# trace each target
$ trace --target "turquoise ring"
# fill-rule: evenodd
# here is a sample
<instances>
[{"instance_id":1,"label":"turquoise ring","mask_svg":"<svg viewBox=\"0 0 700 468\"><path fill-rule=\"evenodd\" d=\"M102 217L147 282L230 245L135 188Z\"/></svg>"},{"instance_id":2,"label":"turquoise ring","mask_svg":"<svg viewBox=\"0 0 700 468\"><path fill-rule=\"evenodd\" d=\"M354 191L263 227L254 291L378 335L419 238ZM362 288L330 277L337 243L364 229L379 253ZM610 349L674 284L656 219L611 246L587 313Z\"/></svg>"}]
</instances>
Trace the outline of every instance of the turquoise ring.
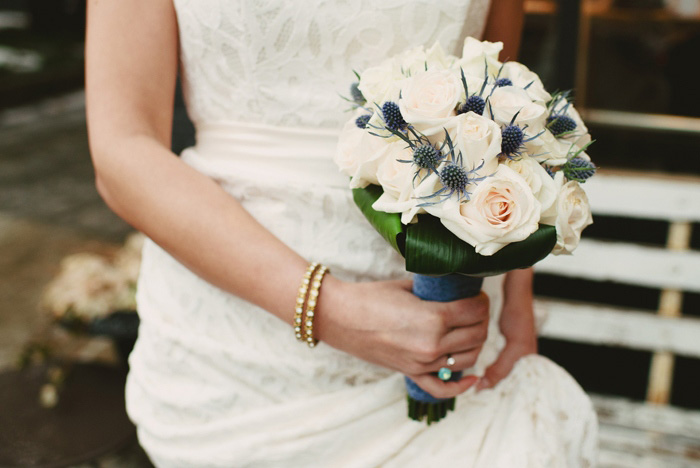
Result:
<instances>
[{"instance_id":1,"label":"turquoise ring","mask_svg":"<svg viewBox=\"0 0 700 468\"><path fill-rule=\"evenodd\" d=\"M443 381L447 381L451 378L452 374L452 370L446 367L443 367L439 369L438 374L438 378Z\"/></svg>"},{"instance_id":2,"label":"turquoise ring","mask_svg":"<svg viewBox=\"0 0 700 468\"><path fill-rule=\"evenodd\" d=\"M449 367L455 364L455 360L449 353L447 356L446 363L447 367L443 367L439 369L437 375L440 380L445 381L449 381L452 376L452 371Z\"/></svg>"}]
</instances>

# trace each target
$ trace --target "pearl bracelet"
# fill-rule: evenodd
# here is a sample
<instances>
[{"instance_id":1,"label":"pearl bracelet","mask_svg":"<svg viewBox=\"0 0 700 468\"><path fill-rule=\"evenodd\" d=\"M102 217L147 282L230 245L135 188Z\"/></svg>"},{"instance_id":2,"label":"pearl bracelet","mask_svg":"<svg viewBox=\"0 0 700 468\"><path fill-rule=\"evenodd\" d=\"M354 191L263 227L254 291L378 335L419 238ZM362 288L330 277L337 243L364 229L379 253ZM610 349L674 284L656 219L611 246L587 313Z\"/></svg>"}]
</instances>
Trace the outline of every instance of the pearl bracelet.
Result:
<instances>
[{"instance_id":1,"label":"pearl bracelet","mask_svg":"<svg viewBox=\"0 0 700 468\"><path fill-rule=\"evenodd\" d=\"M294 322L294 327L295 335L298 340L302 341L304 337L302 333L302 323L303 319L302 316L307 295L308 288L311 280L311 278L318 265L317 261L310 264L305 273L301 284L299 288L295 307Z\"/></svg>"},{"instance_id":2,"label":"pearl bracelet","mask_svg":"<svg viewBox=\"0 0 700 468\"><path fill-rule=\"evenodd\" d=\"M315 309L321 284L325 274L328 270L327 266L321 265L314 276L309 293L304 321L304 339L309 347L311 348L315 347L318 342L313 336L313 324L315 313Z\"/></svg>"}]
</instances>

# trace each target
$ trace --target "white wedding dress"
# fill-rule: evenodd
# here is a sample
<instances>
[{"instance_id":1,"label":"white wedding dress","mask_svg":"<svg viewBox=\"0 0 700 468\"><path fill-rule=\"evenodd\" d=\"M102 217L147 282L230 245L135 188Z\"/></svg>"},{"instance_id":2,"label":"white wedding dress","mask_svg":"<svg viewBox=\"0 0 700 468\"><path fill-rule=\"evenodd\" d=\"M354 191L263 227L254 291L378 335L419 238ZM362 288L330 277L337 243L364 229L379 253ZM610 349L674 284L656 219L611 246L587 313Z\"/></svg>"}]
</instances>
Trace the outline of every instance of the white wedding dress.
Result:
<instances>
[{"instance_id":1,"label":"white wedding dress","mask_svg":"<svg viewBox=\"0 0 700 468\"><path fill-rule=\"evenodd\" d=\"M509 376L493 389L476 393L473 389L458 397L456 410L432 427L407 419L403 376L367 363L321 343L313 350L296 341L291 327L270 314L203 281L153 243L146 243L138 292L138 307L142 322L131 363L126 392L128 413L137 425L140 442L157 466L178 467L458 467L502 468L595 466L597 421L588 397L566 372L541 355L521 359ZM348 115L338 93L346 94L354 73L406 48L439 40L448 51L457 50L464 35L480 36L488 8L488 0L298 0L175 0L180 34L183 79L188 110L197 130L197 145L181 154L186 163L215 179L272 232L307 259L323 262L340 278L356 281L406 277L402 259L379 237L354 206L346 180L331 163L338 132ZM501 278L489 278L483 286L492 299L491 331L475 370L480 373L495 359L504 342L497 325L501 301Z\"/></svg>"}]
</instances>

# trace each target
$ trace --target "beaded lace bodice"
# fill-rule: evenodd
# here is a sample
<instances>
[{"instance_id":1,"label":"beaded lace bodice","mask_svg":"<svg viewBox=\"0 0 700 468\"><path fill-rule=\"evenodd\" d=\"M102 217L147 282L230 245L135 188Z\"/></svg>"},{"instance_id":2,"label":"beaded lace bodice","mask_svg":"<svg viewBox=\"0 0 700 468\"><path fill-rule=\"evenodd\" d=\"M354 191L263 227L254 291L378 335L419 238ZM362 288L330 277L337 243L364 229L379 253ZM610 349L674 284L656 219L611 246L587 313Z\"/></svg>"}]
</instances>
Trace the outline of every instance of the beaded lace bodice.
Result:
<instances>
[{"instance_id":1,"label":"beaded lace bodice","mask_svg":"<svg viewBox=\"0 0 700 468\"><path fill-rule=\"evenodd\" d=\"M196 123L229 120L273 125L339 128L348 115L338 94L347 95L354 69L359 71L411 46L430 45L438 39L447 51L456 51L465 35L480 36L488 9L489 0L296 0L174 0L179 23L183 82L190 118Z\"/></svg>"}]
</instances>

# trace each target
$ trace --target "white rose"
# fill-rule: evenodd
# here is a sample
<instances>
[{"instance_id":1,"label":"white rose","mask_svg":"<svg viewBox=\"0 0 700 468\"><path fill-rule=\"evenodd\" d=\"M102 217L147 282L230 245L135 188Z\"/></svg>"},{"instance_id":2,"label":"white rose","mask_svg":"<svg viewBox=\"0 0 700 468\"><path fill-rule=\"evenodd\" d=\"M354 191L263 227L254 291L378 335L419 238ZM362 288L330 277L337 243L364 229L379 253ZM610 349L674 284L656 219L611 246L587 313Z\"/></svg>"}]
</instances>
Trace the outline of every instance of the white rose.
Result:
<instances>
[{"instance_id":1,"label":"white rose","mask_svg":"<svg viewBox=\"0 0 700 468\"><path fill-rule=\"evenodd\" d=\"M399 161L410 161L412 157L412 152L404 142L395 142L387 146L377 171L377 180L383 189L383 193L372 206L375 210L390 213L402 213L402 223L407 224L413 221L416 214L423 211L415 205L420 203L415 196L413 187L414 175L417 169L413 164Z\"/></svg>"},{"instance_id":2,"label":"white rose","mask_svg":"<svg viewBox=\"0 0 700 468\"><path fill-rule=\"evenodd\" d=\"M455 57L447 55L444 51L439 42L435 42L431 48L426 51L423 46L410 49L398 55L397 60L400 70L403 70L404 75L411 76L421 72L426 71L426 65L428 70L437 70L447 68L449 64L455 60Z\"/></svg>"},{"instance_id":3,"label":"white rose","mask_svg":"<svg viewBox=\"0 0 700 468\"><path fill-rule=\"evenodd\" d=\"M514 171L505 165L500 165L496 173L478 184L467 203L459 203L454 196L438 204L425 207L426 211L440 218L443 225L458 237L473 246L477 253L486 256L492 255L508 244L526 239L531 234L538 229L538 222L540 218L540 204L535 198L526 181Z\"/></svg>"},{"instance_id":4,"label":"white rose","mask_svg":"<svg viewBox=\"0 0 700 468\"><path fill-rule=\"evenodd\" d=\"M545 89L538 75L530 70L523 64L516 62L506 62L503 66L501 77L510 79L514 86L524 89L532 100L541 103L545 103L551 100L551 95Z\"/></svg>"},{"instance_id":5,"label":"white rose","mask_svg":"<svg viewBox=\"0 0 700 468\"><path fill-rule=\"evenodd\" d=\"M458 103L463 96L463 89L460 79L454 71L442 70L424 72L407 79L401 92L402 96L398 103L404 120L426 135L430 135L440 131L447 120L456 114L455 109Z\"/></svg>"},{"instance_id":6,"label":"white rose","mask_svg":"<svg viewBox=\"0 0 700 468\"><path fill-rule=\"evenodd\" d=\"M559 166L566 163L569 152L574 150L572 143L562 139L558 139L549 131L547 130L540 135L524 144L527 153L537 161L548 166Z\"/></svg>"},{"instance_id":7,"label":"white rose","mask_svg":"<svg viewBox=\"0 0 700 468\"><path fill-rule=\"evenodd\" d=\"M587 197L584 191L576 181L569 181L562 186L559 192L556 204L557 208L557 212L555 224L557 237L557 242L552 252L557 255L562 254L570 254L577 246L580 240L582 231L593 222L591 211Z\"/></svg>"},{"instance_id":8,"label":"white rose","mask_svg":"<svg viewBox=\"0 0 700 468\"><path fill-rule=\"evenodd\" d=\"M509 125L516 113L518 114L514 122L521 126L528 125L528 133L537 133L542 129L545 123L546 115L546 107L541 104L533 102L525 91L519 88L512 86L499 87L494 90L489 99L489 105L485 113L493 112L494 120L502 125Z\"/></svg>"},{"instance_id":9,"label":"white rose","mask_svg":"<svg viewBox=\"0 0 700 468\"><path fill-rule=\"evenodd\" d=\"M350 188L361 188L371 184L378 184L376 173L386 143L383 139L370 134L364 129L360 129L355 123L355 118L363 113L358 111L345 125L340 134L334 160L341 172L352 178Z\"/></svg>"},{"instance_id":10,"label":"white rose","mask_svg":"<svg viewBox=\"0 0 700 468\"><path fill-rule=\"evenodd\" d=\"M499 62L498 57L500 52L503 48L503 42L492 43L487 41L480 41L472 37L467 37L465 40L462 53L462 58L457 61L456 65L464 69L465 73L469 73L474 75L483 77L485 62L488 66L488 75L496 75L501 66L501 62Z\"/></svg>"},{"instance_id":11,"label":"white rose","mask_svg":"<svg viewBox=\"0 0 700 468\"><path fill-rule=\"evenodd\" d=\"M457 150L462 153L463 167L468 171L474 169L484 162L483 167L475 173L475 177L492 175L498 169L498 156L501 151L501 129L496 123L489 119L471 112L469 112L450 119L445 126Z\"/></svg>"},{"instance_id":12,"label":"white rose","mask_svg":"<svg viewBox=\"0 0 700 468\"><path fill-rule=\"evenodd\" d=\"M553 179L541 165L536 160L524 155L517 159L507 159L505 164L523 177L531 189L534 196L541 203L541 214L543 218L550 210L555 210L554 206L559 188Z\"/></svg>"},{"instance_id":13,"label":"white rose","mask_svg":"<svg viewBox=\"0 0 700 468\"><path fill-rule=\"evenodd\" d=\"M386 97L390 96L394 91L398 98L398 88L395 83L404 77L397 70L396 64L391 60L387 60L378 66L368 68L361 74L358 88L362 93L366 100L369 106L373 106L375 103L381 105Z\"/></svg>"}]
</instances>

